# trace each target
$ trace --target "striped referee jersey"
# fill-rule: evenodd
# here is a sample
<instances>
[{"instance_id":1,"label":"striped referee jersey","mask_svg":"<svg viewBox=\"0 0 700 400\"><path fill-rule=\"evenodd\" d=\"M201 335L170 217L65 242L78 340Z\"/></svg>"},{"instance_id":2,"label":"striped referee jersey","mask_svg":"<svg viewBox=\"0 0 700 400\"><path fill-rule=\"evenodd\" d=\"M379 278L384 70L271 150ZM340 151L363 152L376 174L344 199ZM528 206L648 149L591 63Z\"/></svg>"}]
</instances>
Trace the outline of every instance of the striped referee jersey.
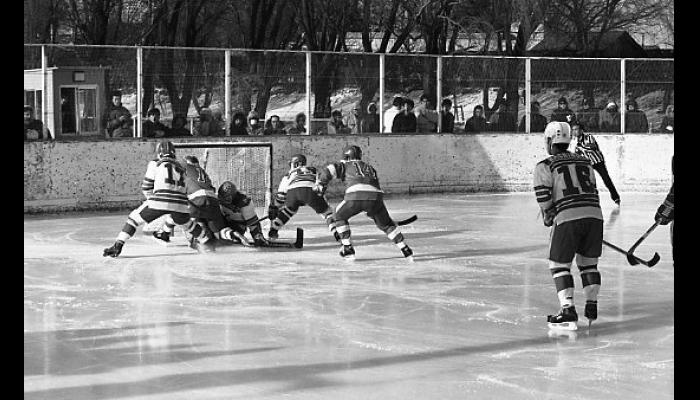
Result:
<instances>
[{"instance_id":1,"label":"striped referee jersey","mask_svg":"<svg viewBox=\"0 0 700 400\"><path fill-rule=\"evenodd\" d=\"M604 158L602 153L599 149L598 145L595 139L591 134L581 133L577 140L575 151L578 154L582 155L590 160L591 164L595 165L604 162Z\"/></svg>"}]
</instances>

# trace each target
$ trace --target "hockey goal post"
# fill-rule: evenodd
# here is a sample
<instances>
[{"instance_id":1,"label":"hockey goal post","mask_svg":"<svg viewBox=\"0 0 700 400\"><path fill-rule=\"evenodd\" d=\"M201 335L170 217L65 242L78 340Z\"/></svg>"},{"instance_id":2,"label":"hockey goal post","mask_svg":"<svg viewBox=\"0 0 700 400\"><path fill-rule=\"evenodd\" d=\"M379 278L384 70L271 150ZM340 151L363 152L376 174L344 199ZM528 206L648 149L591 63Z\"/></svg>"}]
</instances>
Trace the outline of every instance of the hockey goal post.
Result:
<instances>
[{"instance_id":1,"label":"hockey goal post","mask_svg":"<svg viewBox=\"0 0 700 400\"><path fill-rule=\"evenodd\" d=\"M268 142L183 142L173 144L176 150L176 159L184 165L186 156L192 155L197 157L201 166L205 169L216 189L225 181L229 181L235 184L238 190L251 198L259 218L266 214L272 199L273 155L272 143ZM147 233L157 231L163 224L163 218L160 218L144 226L143 231Z\"/></svg>"}]
</instances>

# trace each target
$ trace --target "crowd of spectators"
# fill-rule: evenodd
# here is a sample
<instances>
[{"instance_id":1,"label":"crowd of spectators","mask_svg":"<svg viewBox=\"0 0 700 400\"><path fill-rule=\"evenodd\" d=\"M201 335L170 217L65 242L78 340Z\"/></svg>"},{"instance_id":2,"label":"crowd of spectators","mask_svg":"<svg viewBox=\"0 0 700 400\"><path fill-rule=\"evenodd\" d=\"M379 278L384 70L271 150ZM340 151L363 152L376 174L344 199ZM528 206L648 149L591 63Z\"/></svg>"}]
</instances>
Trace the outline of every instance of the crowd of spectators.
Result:
<instances>
[{"instance_id":1,"label":"crowd of spectators","mask_svg":"<svg viewBox=\"0 0 700 400\"><path fill-rule=\"evenodd\" d=\"M455 116L452 112L453 102L449 99L443 99L438 112L434 99L425 94L420 96L417 107L409 97L394 96L391 107L384 112L383 126L380 132L378 108L376 102L369 103L364 114L359 103L354 106L349 114L344 117L341 110L333 110L325 128L317 129L311 134L347 135L373 133L436 133L440 118L442 133L525 132L525 115L517 122L517 104L501 101L496 109L487 118L483 105L475 105L470 116L461 127L455 124ZM620 132L621 116L616 101L609 101L603 109L595 108L593 99L584 98L577 113L573 111L565 97L560 97L549 119L542 114L538 100L531 103L530 132L543 132L547 123L552 121L577 122L586 126L589 132ZM221 111L204 107L199 110L199 117L188 126L188 120L185 115L175 114L169 127L161 121L161 111L157 108L150 108L142 125L142 136L149 138L207 136L226 136L226 127ZM306 114L298 112L293 122L283 122L279 115L272 115L263 124L256 110L251 110L246 117L243 111L234 111L229 129L232 136L306 135L308 131ZM674 105L667 106L661 123L654 127L650 126L647 117L634 98L628 97L625 103L625 133L674 133ZM106 138L134 137L134 121L129 110L122 105L122 93L114 90L109 104L103 115L102 124ZM40 120L35 119L33 107L24 105L25 141L51 139L50 133Z\"/></svg>"}]
</instances>

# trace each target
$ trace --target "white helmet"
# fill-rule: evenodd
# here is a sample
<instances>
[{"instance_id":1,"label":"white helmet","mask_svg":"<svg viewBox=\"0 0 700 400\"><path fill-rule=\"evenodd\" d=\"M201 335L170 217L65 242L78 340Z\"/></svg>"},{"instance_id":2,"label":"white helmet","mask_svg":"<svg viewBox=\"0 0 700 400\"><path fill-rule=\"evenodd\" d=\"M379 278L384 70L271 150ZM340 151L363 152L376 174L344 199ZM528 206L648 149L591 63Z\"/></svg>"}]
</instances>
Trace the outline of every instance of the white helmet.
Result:
<instances>
[{"instance_id":1,"label":"white helmet","mask_svg":"<svg viewBox=\"0 0 700 400\"><path fill-rule=\"evenodd\" d=\"M549 123L548 123L545 129L545 139L551 139L552 144L562 143L569 144L572 138L571 133L571 129L569 124L565 122L554 121Z\"/></svg>"}]
</instances>

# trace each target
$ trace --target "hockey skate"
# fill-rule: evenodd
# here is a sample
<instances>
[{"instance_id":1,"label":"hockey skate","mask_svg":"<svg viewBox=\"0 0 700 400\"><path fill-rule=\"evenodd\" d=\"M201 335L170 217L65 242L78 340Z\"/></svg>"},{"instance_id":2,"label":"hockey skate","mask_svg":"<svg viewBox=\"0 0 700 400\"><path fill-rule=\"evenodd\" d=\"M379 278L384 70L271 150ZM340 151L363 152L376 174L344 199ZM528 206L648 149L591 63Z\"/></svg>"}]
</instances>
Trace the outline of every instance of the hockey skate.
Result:
<instances>
[{"instance_id":1,"label":"hockey skate","mask_svg":"<svg viewBox=\"0 0 700 400\"><path fill-rule=\"evenodd\" d=\"M265 247L269 245L269 243L267 239L265 239L262 233L256 233L253 238L254 240L254 246L257 247Z\"/></svg>"},{"instance_id":2,"label":"hockey skate","mask_svg":"<svg viewBox=\"0 0 700 400\"><path fill-rule=\"evenodd\" d=\"M355 258L355 251L352 245L343 245L339 253L341 257L342 257L347 260L354 260Z\"/></svg>"},{"instance_id":3,"label":"hockey skate","mask_svg":"<svg viewBox=\"0 0 700 400\"><path fill-rule=\"evenodd\" d=\"M215 252L215 247L213 243L213 240L208 240L207 242L203 243L196 239L191 243L190 247L192 247L196 249L199 253L211 253Z\"/></svg>"},{"instance_id":4,"label":"hockey skate","mask_svg":"<svg viewBox=\"0 0 700 400\"><path fill-rule=\"evenodd\" d=\"M152 233L153 238L160 244L166 246L170 243L170 233L165 231L158 231Z\"/></svg>"},{"instance_id":5,"label":"hockey skate","mask_svg":"<svg viewBox=\"0 0 700 400\"><path fill-rule=\"evenodd\" d=\"M584 315L589 321L589 328L590 326L592 321L596 319L597 319L597 301L589 300L587 300L586 303L585 308Z\"/></svg>"},{"instance_id":6,"label":"hockey skate","mask_svg":"<svg viewBox=\"0 0 700 400\"><path fill-rule=\"evenodd\" d=\"M549 315L547 318L548 325L550 329L557 329L568 330L572 331L577 330L577 326L578 316L574 306L563 308L557 315Z\"/></svg>"},{"instance_id":7,"label":"hockey skate","mask_svg":"<svg viewBox=\"0 0 700 400\"><path fill-rule=\"evenodd\" d=\"M120 241L116 241L111 247L104 249L103 253L103 257L105 257L109 256L115 258L121 253L124 242Z\"/></svg>"},{"instance_id":8,"label":"hockey skate","mask_svg":"<svg viewBox=\"0 0 700 400\"><path fill-rule=\"evenodd\" d=\"M271 240L277 239L279 238L279 234L278 230L272 228L269 230L268 237Z\"/></svg>"},{"instance_id":9,"label":"hockey skate","mask_svg":"<svg viewBox=\"0 0 700 400\"><path fill-rule=\"evenodd\" d=\"M412 249L407 245L400 249L404 257L410 262L414 262L413 253Z\"/></svg>"}]
</instances>

